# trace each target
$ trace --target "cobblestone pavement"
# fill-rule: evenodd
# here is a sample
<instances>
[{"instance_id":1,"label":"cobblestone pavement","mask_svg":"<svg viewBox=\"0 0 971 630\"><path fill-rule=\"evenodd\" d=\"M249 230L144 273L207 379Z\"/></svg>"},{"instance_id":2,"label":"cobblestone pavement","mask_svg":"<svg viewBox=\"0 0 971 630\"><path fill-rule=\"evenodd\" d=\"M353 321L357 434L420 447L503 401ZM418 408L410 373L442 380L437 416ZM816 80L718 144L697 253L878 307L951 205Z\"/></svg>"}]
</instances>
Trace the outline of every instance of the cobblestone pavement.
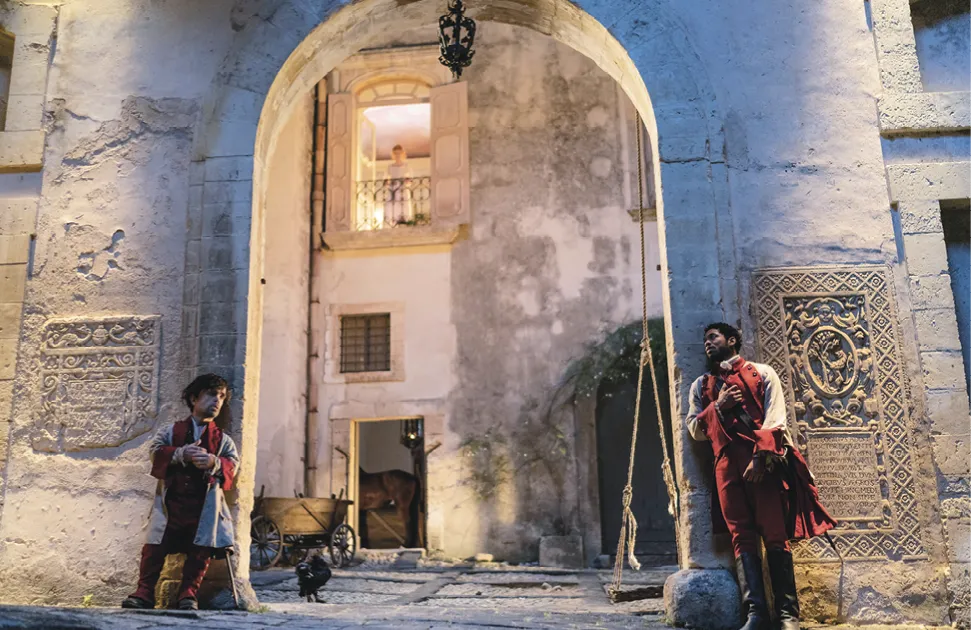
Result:
<instances>
[{"instance_id":1,"label":"cobblestone pavement","mask_svg":"<svg viewBox=\"0 0 971 630\"><path fill-rule=\"evenodd\" d=\"M402 569L390 563L368 562L353 568L334 571L333 577L319 593L324 603L309 603L299 597L294 569L284 568L254 573L251 581L264 607L257 613L232 612L124 611L119 608L68 608L0 606L0 630L13 629L76 630L147 630L153 628L188 628L220 630L247 630L259 628L282 628L286 630L361 628L398 630L439 629L501 629L530 628L549 630L566 628L666 630L660 593L664 580L676 567L649 568L639 572L625 571L625 586L650 598L613 605L603 589L612 577L610 571L571 571L497 565L435 565L429 562L415 569ZM920 630L917 626L896 626L894 630ZM852 626L827 626L826 630L847 629ZM867 630L879 630L878 626L867 626Z\"/></svg>"},{"instance_id":2,"label":"cobblestone pavement","mask_svg":"<svg viewBox=\"0 0 971 630\"><path fill-rule=\"evenodd\" d=\"M556 628L664 628L660 587L675 567L646 570L635 574L628 571L626 583L656 591L656 598L611 605L603 586L612 579L609 571L570 571L480 564L425 566L405 571L389 563L369 562L349 569L335 570L332 578L319 593L324 603L310 603L299 597L294 569L282 568L252 574L252 583L265 610L258 613L227 612L131 611L103 608L0 607L0 629L15 628L137 630L153 628L211 628L215 630L248 630L252 628L283 628L290 630L317 628L393 628L397 630L437 629Z\"/></svg>"}]
</instances>

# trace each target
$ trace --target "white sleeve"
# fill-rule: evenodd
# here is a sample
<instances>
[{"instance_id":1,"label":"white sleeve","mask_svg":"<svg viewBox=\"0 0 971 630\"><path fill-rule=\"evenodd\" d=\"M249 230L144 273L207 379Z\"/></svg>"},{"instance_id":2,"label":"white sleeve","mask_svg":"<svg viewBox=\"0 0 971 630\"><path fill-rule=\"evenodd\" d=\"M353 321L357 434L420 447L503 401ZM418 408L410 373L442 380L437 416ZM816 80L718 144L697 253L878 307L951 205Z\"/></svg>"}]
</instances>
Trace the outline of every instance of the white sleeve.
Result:
<instances>
[{"instance_id":1,"label":"white sleeve","mask_svg":"<svg viewBox=\"0 0 971 630\"><path fill-rule=\"evenodd\" d=\"M760 374L765 384L764 415L762 429L769 429L781 428L787 430L788 426L784 388L778 375L772 367L767 365L761 365Z\"/></svg>"},{"instance_id":2,"label":"white sleeve","mask_svg":"<svg viewBox=\"0 0 971 630\"><path fill-rule=\"evenodd\" d=\"M687 428L690 436L695 440L702 441L707 441L708 439L698 419L698 415L703 411L702 406L702 398L701 391L703 378L698 378L692 383L689 394L689 407L686 419Z\"/></svg>"}]
</instances>

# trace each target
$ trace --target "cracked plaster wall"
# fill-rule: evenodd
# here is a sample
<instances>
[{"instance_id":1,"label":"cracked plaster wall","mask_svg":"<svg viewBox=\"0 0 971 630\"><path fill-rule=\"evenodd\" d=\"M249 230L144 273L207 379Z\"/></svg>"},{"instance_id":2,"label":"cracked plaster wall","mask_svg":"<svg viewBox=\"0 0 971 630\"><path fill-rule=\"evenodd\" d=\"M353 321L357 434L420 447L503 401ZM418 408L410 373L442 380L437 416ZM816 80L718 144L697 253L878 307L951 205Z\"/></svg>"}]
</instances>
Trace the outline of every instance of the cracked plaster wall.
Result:
<instances>
[{"instance_id":1,"label":"cracked plaster wall","mask_svg":"<svg viewBox=\"0 0 971 630\"><path fill-rule=\"evenodd\" d=\"M400 6L378 0L348 4L318 0L291 4L283 0L137 2L72 0L61 5L58 42L46 98L49 123L36 243L27 288L0 539L0 582L5 600L76 603L87 592L109 602L130 588L151 484L145 472L144 438L114 449L72 456L33 453L25 439L34 400L39 326L47 316L133 311L162 314L161 417L181 413L176 399L182 380L178 343L189 158L223 156L239 166L238 180L252 178L252 148L262 99L285 59L322 19L342 8L350 27L316 50L323 66L367 45L392 26L431 25L440 8L424 1ZM660 237L669 271L673 384L684 399L685 382L703 369L697 329L712 317L738 318L750 331L748 270L763 266L874 262L895 265L895 247L874 102L882 87L863 7L849 2L808 10L804 3L702 1L672 8L665 2L629 3L582 0L576 4L609 29L645 79L658 130L663 221ZM925 418L917 413L915 439L921 456L921 513L930 559L914 563L853 563L845 607L854 619L941 621L945 560ZM483 14L533 26L588 50L646 112L647 101L623 70L630 67L613 42L561 4L537 0L524 9L514 3L487 7ZM695 522L685 523L685 552L695 566L714 567L724 562L705 531L706 507L691 507ZM820 599L805 603L812 616L834 616L836 568L803 567L799 584L813 587ZM693 446L678 444L678 464L686 506L707 505L707 487ZM118 229L125 231L118 265L97 282L77 272L82 253L104 251ZM321 78L289 66L286 77L302 93ZM917 365L913 325L901 323L907 365ZM908 288L897 278L901 311L911 307ZM291 98L271 102L268 117L290 106ZM521 225L497 226L516 239ZM262 240L249 255L260 262ZM907 86L913 72L896 77ZM913 384L923 376L911 368Z\"/></svg>"},{"instance_id":2,"label":"cracked plaster wall","mask_svg":"<svg viewBox=\"0 0 971 630\"><path fill-rule=\"evenodd\" d=\"M536 560L540 535L553 535L562 527L577 533L595 524L579 522L576 475L575 461L573 418L567 415L544 421L542 409L569 361L582 355L582 347L621 324L640 318L640 283L636 225L627 214L634 184L633 108L614 81L580 53L530 30L486 22L480 25L476 72L468 73L469 96L472 223L469 236L450 248L428 247L394 251L322 254L320 265L322 310L340 304L403 303L404 377L400 382L342 383L336 374L328 374L320 398L318 487L337 494L344 485L328 483L332 457L343 463L330 444L329 418L385 416L389 408L440 406L446 411L443 445L429 460L429 509L443 515L431 524L446 553L464 558L482 550L508 560ZM647 224L650 314L661 313L656 223ZM467 445L494 442L487 457ZM425 33L395 38L397 42L428 39ZM479 486L490 476L495 486L484 492ZM562 443L551 437L554 429L566 434ZM277 255L268 246L267 267ZM317 349L330 357L335 348ZM258 461L258 479L265 465Z\"/></svg>"},{"instance_id":3,"label":"cracked plaster wall","mask_svg":"<svg viewBox=\"0 0 971 630\"><path fill-rule=\"evenodd\" d=\"M79 603L84 595L95 594L95 602L112 603L130 589L137 573L137 551L142 539L155 481L147 475L149 431L117 447L53 454L32 450L30 441L37 415L40 333L50 317L161 314L158 426L180 418L187 412L178 398L182 387L181 322L190 159L204 94L231 38L230 2L110 2L67 1L59 5L57 48L50 71L43 115L47 135L35 233L26 288L17 376L14 385L6 483L0 532L0 586L4 600L28 603ZM30 194L30 187L6 177L0 181L0 196Z\"/></svg>"}]
</instances>

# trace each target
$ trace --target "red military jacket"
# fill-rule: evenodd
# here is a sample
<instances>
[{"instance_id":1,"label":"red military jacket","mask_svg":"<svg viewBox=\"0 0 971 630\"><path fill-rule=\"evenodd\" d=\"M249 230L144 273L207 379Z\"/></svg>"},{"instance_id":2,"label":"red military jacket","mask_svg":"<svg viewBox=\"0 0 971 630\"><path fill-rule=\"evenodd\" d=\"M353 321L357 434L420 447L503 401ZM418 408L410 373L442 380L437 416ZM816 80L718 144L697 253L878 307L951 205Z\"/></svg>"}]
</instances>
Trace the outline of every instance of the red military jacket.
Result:
<instances>
[{"instance_id":1,"label":"red military jacket","mask_svg":"<svg viewBox=\"0 0 971 630\"><path fill-rule=\"evenodd\" d=\"M720 419L714 403L717 398L717 378L709 373L703 377L699 418L716 456L721 456L732 439L740 439L752 442L753 452L766 451L785 458L786 465L776 469L782 474L784 487L789 492L789 503L787 515L787 529L790 539L806 539L823 534L837 525L837 521L830 516L819 500L818 492L806 461L799 451L787 443L785 426L764 427L765 411L764 406L766 386L755 365L739 358L733 365L731 371L723 376L727 386L736 385L743 394L742 410L752 419L752 427L735 417ZM713 531L723 533L728 531L721 511L717 493L712 493L712 515Z\"/></svg>"}]
</instances>

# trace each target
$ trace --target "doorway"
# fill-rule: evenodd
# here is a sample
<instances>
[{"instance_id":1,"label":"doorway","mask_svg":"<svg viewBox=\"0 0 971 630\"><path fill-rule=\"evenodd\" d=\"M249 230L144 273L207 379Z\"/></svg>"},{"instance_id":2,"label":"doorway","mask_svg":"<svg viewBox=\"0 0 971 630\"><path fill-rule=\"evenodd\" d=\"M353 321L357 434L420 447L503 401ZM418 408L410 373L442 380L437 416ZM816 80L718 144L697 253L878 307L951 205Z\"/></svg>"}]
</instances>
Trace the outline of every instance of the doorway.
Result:
<instances>
[{"instance_id":1,"label":"doorway","mask_svg":"<svg viewBox=\"0 0 971 630\"><path fill-rule=\"evenodd\" d=\"M355 505L356 529L362 548L375 549L419 548L424 546L425 478L424 421L418 417L353 422L356 428L356 464Z\"/></svg>"},{"instance_id":2,"label":"doorway","mask_svg":"<svg viewBox=\"0 0 971 630\"><path fill-rule=\"evenodd\" d=\"M645 376L633 481L634 490L631 505L638 527L635 554L646 566L677 564L677 549L673 518L668 511L668 497L661 470L663 454L658 428L657 416L649 377ZM628 467L637 386L636 377L613 383L602 382L598 389L596 410L597 452L602 538L602 554L616 555L622 515L622 493L627 481ZM672 442L671 423L665 422L668 443ZM666 392L662 392L662 409L667 409Z\"/></svg>"}]
</instances>

